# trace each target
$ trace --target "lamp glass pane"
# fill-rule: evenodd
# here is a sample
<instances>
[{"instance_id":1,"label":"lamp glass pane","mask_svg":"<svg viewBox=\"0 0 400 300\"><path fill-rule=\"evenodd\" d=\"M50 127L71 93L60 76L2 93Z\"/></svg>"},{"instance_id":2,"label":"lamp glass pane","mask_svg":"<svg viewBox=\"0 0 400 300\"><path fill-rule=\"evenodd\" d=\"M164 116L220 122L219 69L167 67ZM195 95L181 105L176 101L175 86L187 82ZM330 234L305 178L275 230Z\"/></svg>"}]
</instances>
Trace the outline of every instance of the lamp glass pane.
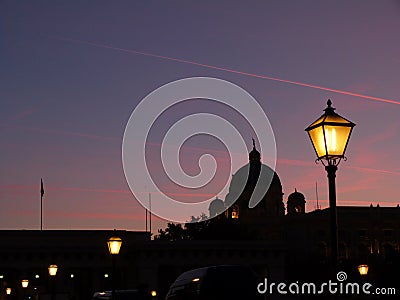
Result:
<instances>
[{"instance_id":1,"label":"lamp glass pane","mask_svg":"<svg viewBox=\"0 0 400 300\"><path fill-rule=\"evenodd\" d=\"M314 126L323 122L323 121L326 116L324 115L322 115L322 116L312 123L309 127Z\"/></svg>"},{"instance_id":2,"label":"lamp glass pane","mask_svg":"<svg viewBox=\"0 0 400 300\"><path fill-rule=\"evenodd\" d=\"M326 126L328 125L324 126L324 130L328 155L329 156L342 156L344 155L344 151L350 134L351 128L352 127L342 126Z\"/></svg>"},{"instance_id":3,"label":"lamp glass pane","mask_svg":"<svg viewBox=\"0 0 400 300\"><path fill-rule=\"evenodd\" d=\"M324 139L323 127L321 126L322 127L317 127L313 129L308 132L313 145L317 154L317 157L320 158L326 156L325 142Z\"/></svg>"},{"instance_id":4,"label":"lamp glass pane","mask_svg":"<svg viewBox=\"0 0 400 300\"><path fill-rule=\"evenodd\" d=\"M352 123L342 117L336 114L330 114L332 115L327 115L325 121L324 119L324 123L327 122L332 122L344 124L348 124Z\"/></svg>"}]
</instances>

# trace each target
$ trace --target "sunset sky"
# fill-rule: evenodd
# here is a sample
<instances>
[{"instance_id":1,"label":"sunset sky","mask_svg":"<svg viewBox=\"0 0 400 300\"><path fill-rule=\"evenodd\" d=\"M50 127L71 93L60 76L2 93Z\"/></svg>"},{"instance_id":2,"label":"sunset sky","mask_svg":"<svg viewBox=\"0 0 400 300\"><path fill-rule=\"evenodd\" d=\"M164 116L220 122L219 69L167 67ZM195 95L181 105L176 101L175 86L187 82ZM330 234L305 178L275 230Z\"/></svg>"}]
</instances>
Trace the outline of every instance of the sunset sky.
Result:
<instances>
[{"instance_id":1,"label":"sunset sky","mask_svg":"<svg viewBox=\"0 0 400 300\"><path fill-rule=\"evenodd\" d=\"M400 137L400 1L275 1L107 1L0 1L0 229L38 229L40 225L40 177L44 182L44 229L111 229L144 230L145 212L129 190L124 175L121 158L122 137L128 120L135 107L145 96L166 83L189 77L213 77L229 81L248 91L259 103L268 117L275 135L277 150L277 171L282 182L285 202L295 188L306 196L308 212L316 207L316 181L320 205L325 209L328 197L326 172L321 164L315 164L315 154L304 129L322 114L329 97L337 112L356 123L347 151L348 160L340 163L337 175L337 191L338 205L368 205L395 206L400 203ZM196 171L199 152L220 153L218 143L201 139L187 143L182 159L188 170ZM196 111L203 111L205 106L195 100L165 113L153 130L157 138L175 119ZM209 106L210 110L230 118L234 122L243 123L239 117L219 106ZM154 218L153 229L164 227L165 221ZM251 135L244 129L243 137L251 150ZM246 164L247 152L235 158ZM227 156L222 155L219 161L223 166ZM149 193L145 186L138 193ZM231 174L226 173L220 178L229 178Z\"/></svg>"}]
</instances>

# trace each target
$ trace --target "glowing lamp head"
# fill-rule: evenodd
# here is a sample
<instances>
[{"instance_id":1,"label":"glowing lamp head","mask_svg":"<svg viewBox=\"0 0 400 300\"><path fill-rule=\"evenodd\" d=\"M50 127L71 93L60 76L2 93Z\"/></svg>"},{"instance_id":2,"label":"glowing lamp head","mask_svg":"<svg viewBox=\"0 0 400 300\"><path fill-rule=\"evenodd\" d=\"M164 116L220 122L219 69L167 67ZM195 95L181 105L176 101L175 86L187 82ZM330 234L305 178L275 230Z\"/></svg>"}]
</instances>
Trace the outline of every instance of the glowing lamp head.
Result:
<instances>
[{"instance_id":1,"label":"glowing lamp head","mask_svg":"<svg viewBox=\"0 0 400 300\"><path fill-rule=\"evenodd\" d=\"M27 288L29 284L29 280L27 279L23 279L21 282L21 284L23 288Z\"/></svg>"},{"instance_id":2,"label":"glowing lamp head","mask_svg":"<svg viewBox=\"0 0 400 300\"><path fill-rule=\"evenodd\" d=\"M111 255L115 255L119 254L122 243L122 239L116 236L113 236L109 238L107 242L109 252ZM114 232L115 234L115 229Z\"/></svg>"},{"instance_id":3,"label":"glowing lamp head","mask_svg":"<svg viewBox=\"0 0 400 300\"><path fill-rule=\"evenodd\" d=\"M157 292L154 290L151 291L151 296L154 297L158 296L157 295Z\"/></svg>"},{"instance_id":4,"label":"glowing lamp head","mask_svg":"<svg viewBox=\"0 0 400 300\"><path fill-rule=\"evenodd\" d=\"M48 267L49 275L52 276L56 276L58 268L57 265L51 265Z\"/></svg>"},{"instance_id":5,"label":"glowing lamp head","mask_svg":"<svg viewBox=\"0 0 400 300\"><path fill-rule=\"evenodd\" d=\"M364 276L368 274L368 272L369 266L367 265L360 265L358 266L358 270L360 274L360 275Z\"/></svg>"},{"instance_id":6,"label":"glowing lamp head","mask_svg":"<svg viewBox=\"0 0 400 300\"><path fill-rule=\"evenodd\" d=\"M9 286L7 289L6 287L6 294L9 295L11 294L12 290Z\"/></svg>"},{"instance_id":7,"label":"glowing lamp head","mask_svg":"<svg viewBox=\"0 0 400 300\"><path fill-rule=\"evenodd\" d=\"M355 124L352 122L335 113L335 109L331 105L332 103L329 99L327 103L328 107L324 110L324 114L305 129L308 133L317 156L317 160L325 159L330 164L337 164L341 159L345 157L345 153L352 130Z\"/></svg>"}]
</instances>

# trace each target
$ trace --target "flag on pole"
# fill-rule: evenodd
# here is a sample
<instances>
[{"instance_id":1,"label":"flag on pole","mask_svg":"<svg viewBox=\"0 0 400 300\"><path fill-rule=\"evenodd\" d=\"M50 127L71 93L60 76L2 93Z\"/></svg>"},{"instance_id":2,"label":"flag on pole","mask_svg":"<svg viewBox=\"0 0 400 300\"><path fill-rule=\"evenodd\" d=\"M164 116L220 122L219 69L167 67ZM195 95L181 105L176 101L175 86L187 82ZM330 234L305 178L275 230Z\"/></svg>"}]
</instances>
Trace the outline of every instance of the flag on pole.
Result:
<instances>
[{"instance_id":1,"label":"flag on pole","mask_svg":"<svg viewBox=\"0 0 400 300\"><path fill-rule=\"evenodd\" d=\"M44 194L44 190L43 181L41 177L41 192L40 190L41 194L41 196L42 198Z\"/></svg>"}]
</instances>

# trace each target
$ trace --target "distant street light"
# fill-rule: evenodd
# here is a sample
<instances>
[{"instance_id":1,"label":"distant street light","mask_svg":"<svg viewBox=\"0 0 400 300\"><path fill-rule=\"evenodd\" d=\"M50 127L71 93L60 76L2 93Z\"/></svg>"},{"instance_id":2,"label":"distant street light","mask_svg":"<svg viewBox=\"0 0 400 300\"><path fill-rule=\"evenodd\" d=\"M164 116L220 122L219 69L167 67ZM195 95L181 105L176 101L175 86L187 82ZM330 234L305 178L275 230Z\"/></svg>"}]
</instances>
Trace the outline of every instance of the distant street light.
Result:
<instances>
[{"instance_id":1,"label":"distant street light","mask_svg":"<svg viewBox=\"0 0 400 300\"><path fill-rule=\"evenodd\" d=\"M23 290L23 299L25 300L26 298L26 290L29 284L29 280L27 279L23 279L21 282L21 283Z\"/></svg>"},{"instance_id":2,"label":"distant street light","mask_svg":"<svg viewBox=\"0 0 400 300\"><path fill-rule=\"evenodd\" d=\"M48 268L49 275L52 277L56 276L58 268L58 266L56 265L50 265Z\"/></svg>"},{"instance_id":3,"label":"distant street light","mask_svg":"<svg viewBox=\"0 0 400 300\"><path fill-rule=\"evenodd\" d=\"M52 290L51 295L51 299L54 300L56 299L55 290L55 277L57 273L58 269L58 266L56 265L51 265L48 267L48 271L51 278L51 288Z\"/></svg>"},{"instance_id":4,"label":"distant street light","mask_svg":"<svg viewBox=\"0 0 400 300\"><path fill-rule=\"evenodd\" d=\"M112 274L112 300L115 300L115 288L116 282L115 280L116 274L115 270L116 266L116 256L119 254L122 243L122 239L116 236L116 231L114 228L114 236L110 237L107 242L108 249L110 254L112 257L112 269L113 267Z\"/></svg>"},{"instance_id":5,"label":"distant street light","mask_svg":"<svg viewBox=\"0 0 400 300\"><path fill-rule=\"evenodd\" d=\"M118 255L122 244L122 242L121 238L114 236L108 239L107 243L110 255ZM116 232L116 230L113 231Z\"/></svg>"},{"instance_id":6,"label":"distant street light","mask_svg":"<svg viewBox=\"0 0 400 300\"><path fill-rule=\"evenodd\" d=\"M29 284L29 280L27 279L23 279L21 282L21 284L23 288L27 288Z\"/></svg>"},{"instance_id":7,"label":"distant street light","mask_svg":"<svg viewBox=\"0 0 400 300\"><path fill-rule=\"evenodd\" d=\"M9 286L7 289L6 287L6 294L9 295L11 294L12 290Z\"/></svg>"},{"instance_id":8,"label":"distant street light","mask_svg":"<svg viewBox=\"0 0 400 300\"><path fill-rule=\"evenodd\" d=\"M368 274L369 266L367 265L360 265L358 266L358 270L360 274L360 275L364 276Z\"/></svg>"},{"instance_id":9,"label":"distant street light","mask_svg":"<svg viewBox=\"0 0 400 300\"><path fill-rule=\"evenodd\" d=\"M346 160L345 153L352 130L355 124L335 113L335 108L331 107L332 101L328 100L327 107L324 111L325 113L308 127L305 129L308 133L317 156L317 161L321 161L324 166L328 174L329 192L330 220L331 250L331 256L334 272L337 272L338 252L337 222L336 201L336 193L335 180L337 168L338 165L342 159Z\"/></svg>"}]
</instances>

